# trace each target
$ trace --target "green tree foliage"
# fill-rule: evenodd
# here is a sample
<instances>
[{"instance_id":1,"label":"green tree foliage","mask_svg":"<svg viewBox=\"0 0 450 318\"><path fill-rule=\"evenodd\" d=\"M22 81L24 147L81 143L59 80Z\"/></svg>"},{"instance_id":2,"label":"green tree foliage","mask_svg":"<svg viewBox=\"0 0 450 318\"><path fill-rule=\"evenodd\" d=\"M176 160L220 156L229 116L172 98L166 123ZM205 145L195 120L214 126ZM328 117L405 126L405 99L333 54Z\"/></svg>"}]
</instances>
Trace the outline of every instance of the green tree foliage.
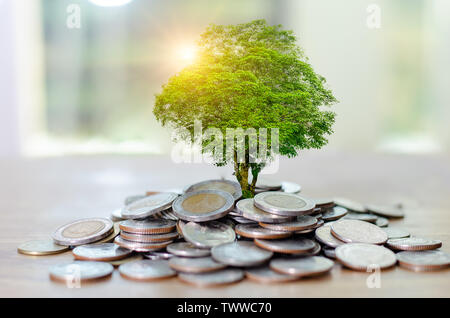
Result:
<instances>
[{"instance_id":1,"label":"green tree foliage","mask_svg":"<svg viewBox=\"0 0 450 318\"><path fill-rule=\"evenodd\" d=\"M198 44L197 57L193 63L171 78L156 97L154 112L157 119L164 125L168 124L175 128L190 132L181 136L185 139L193 138L194 120L201 120L203 129L214 127L225 133L227 128L254 128L258 132L260 128L279 128L279 154L291 157L296 156L299 149L320 148L327 143L326 136L332 133L335 114L324 107L334 104L336 100L326 85L325 78L315 73L302 51L296 44L296 38L292 31L283 30L281 25L270 26L263 20L257 20L249 23L229 26L212 25L202 34ZM237 160L236 153L233 158L236 178L240 183L245 197L252 197L258 174L265 163L252 163L247 152L244 160ZM227 163L225 158L214 158L216 165L222 165ZM203 149L208 149L208 140L202 140ZM252 174L252 183L247 183L249 170ZM249 142L244 143L248 153ZM268 137L269 150L271 141Z\"/></svg>"}]
</instances>

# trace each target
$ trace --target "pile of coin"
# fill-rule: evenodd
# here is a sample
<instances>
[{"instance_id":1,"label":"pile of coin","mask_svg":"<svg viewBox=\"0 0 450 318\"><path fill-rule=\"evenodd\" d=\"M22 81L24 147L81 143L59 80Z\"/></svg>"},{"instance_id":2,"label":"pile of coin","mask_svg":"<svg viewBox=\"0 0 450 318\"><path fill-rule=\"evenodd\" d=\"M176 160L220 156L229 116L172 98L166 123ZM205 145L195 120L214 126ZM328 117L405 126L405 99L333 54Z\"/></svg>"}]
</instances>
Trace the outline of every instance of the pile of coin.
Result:
<instances>
[{"instance_id":1,"label":"pile of coin","mask_svg":"<svg viewBox=\"0 0 450 318\"><path fill-rule=\"evenodd\" d=\"M50 278L57 281L73 280L74 268L81 282L110 276L116 266L122 278L143 281L150 281L177 276L181 281L198 286L215 286L237 282L245 278L262 283L277 283L293 281L305 277L323 275L335 268L335 261L352 270L365 271L370 267L388 268L397 265L415 271L441 270L450 267L450 254L440 250L442 241L410 236L408 230L389 226L389 219L405 217L402 206L365 205L343 198L307 198L299 195L301 187L295 183L263 180L256 184L258 193L251 199L242 199L242 190L237 182L226 180L208 180L187 187L184 191L162 192L150 192L125 198L124 207L113 212L110 219L102 218L81 219L62 226L53 233L52 240L26 242L17 248L20 253L32 255L48 255L72 250L75 261L56 265L50 268Z\"/></svg>"}]
</instances>

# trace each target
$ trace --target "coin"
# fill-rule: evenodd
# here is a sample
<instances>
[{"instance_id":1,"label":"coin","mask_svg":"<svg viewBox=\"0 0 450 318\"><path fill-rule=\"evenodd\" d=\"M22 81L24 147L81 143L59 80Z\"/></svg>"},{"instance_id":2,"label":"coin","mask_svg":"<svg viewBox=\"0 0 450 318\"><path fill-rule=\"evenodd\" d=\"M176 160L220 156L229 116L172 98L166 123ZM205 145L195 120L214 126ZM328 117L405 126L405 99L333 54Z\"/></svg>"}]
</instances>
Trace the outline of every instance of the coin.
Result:
<instances>
[{"instance_id":1,"label":"coin","mask_svg":"<svg viewBox=\"0 0 450 318\"><path fill-rule=\"evenodd\" d=\"M143 255L141 254L131 254L130 256L123 259L112 261L108 261L108 263L115 267L117 267L123 264L139 260L143 259Z\"/></svg>"},{"instance_id":2,"label":"coin","mask_svg":"<svg viewBox=\"0 0 450 318\"><path fill-rule=\"evenodd\" d=\"M391 248L396 250L415 251L431 250L439 248L442 246L442 242L439 240L430 239L426 238L414 237L408 237L406 238L390 239L386 242L387 246Z\"/></svg>"},{"instance_id":3,"label":"coin","mask_svg":"<svg viewBox=\"0 0 450 318\"><path fill-rule=\"evenodd\" d=\"M109 243L113 242L116 236L120 234L120 230L119 223L117 222L115 222L113 226L113 231L106 237L98 241L96 241L92 244L98 244Z\"/></svg>"},{"instance_id":4,"label":"coin","mask_svg":"<svg viewBox=\"0 0 450 318\"><path fill-rule=\"evenodd\" d=\"M211 248L217 245L224 244L235 240L235 233L232 227L223 223L216 221L209 221L211 222L201 224L192 222L185 224L182 229L185 240L200 248Z\"/></svg>"},{"instance_id":5,"label":"coin","mask_svg":"<svg viewBox=\"0 0 450 318\"><path fill-rule=\"evenodd\" d=\"M255 239L254 241L256 245L264 249L275 252L286 254L305 254L312 251L316 248L316 243L310 239L302 238L288 238L290 239L276 240L267 240Z\"/></svg>"},{"instance_id":6,"label":"coin","mask_svg":"<svg viewBox=\"0 0 450 318\"><path fill-rule=\"evenodd\" d=\"M388 239L402 238L409 237L410 235L410 233L404 229L395 227L388 227L381 229L386 232L388 236Z\"/></svg>"},{"instance_id":7,"label":"coin","mask_svg":"<svg viewBox=\"0 0 450 318\"><path fill-rule=\"evenodd\" d=\"M173 204L173 210L176 216L181 219L186 221L201 222L209 221L221 218L227 214L232 210L234 203L234 199L232 195L227 192L216 190L201 190L199 191L186 193L175 200Z\"/></svg>"},{"instance_id":8,"label":"coin","mask_svg":"<svg viewBox=\"0 0 450 318\"><path fill-rule=\"evenodd\" d=\"M256 188L267 190L280 190L282 187L282 183L278 181L266 178L260 177L259 177L255 185Z\"/></svg>"},{"instance_id":9,"label":"coin","mask_svg":"<svg viewBox=\"0 0 450 318\"><path fill-rule=\"evenodd\" d=\"M178 237L178 233L176 232L172 232L160 234L140 234L130 233L123 231L121 233L121 237L126 240L134 242L147 243L152 243L163 242L173 240L177 238Z\"/></svg>"},{"instance_id":10,"label":"coin","mask_svg":"<svg viewBox=\"0 0 450 318\"><path fill-rule=\"evenodd\" d=\"M450 254L442 251L436 250L428 250L426 251L405 251L397 253L396 256L400 266L416 271L423 271L438 270L448 268L450 265Z\"/></svg>"},{"instance_id":11,"label":"coin","mask_svg":"<svg viewBox=\"0 0 450 318\"><path fill-rule=\"evenodd\" d=\"M72 282L76 283L77 281L82 282L103 278L111 275L114 269L112 265L108 263L103 262L89 261L74 261L72 262L68 262L55 265L50 267L49 271L50 277L53 280L63 282Z\"/></svg>"},{"instance_id":12,"label":"coin","mask_svg":"<svg viewBox=\"0 0 450 318\"><path fill-rule=\"evenodd\" d=\"M187 242L181 242L177 243L173 243L167 246L167 251L177 256L184 257L203 257L208 256L211 254L209 249L201 249L196 247L192 244Z\"/></svg>"},{"instance_id":13,"label":"coin","mask_svg":"<svg viewBox=\"0 0 450 318\"><path fill-rule=\"evenodd\" d=\"M234 268L230 268L217 271L206 273L198 274L184 273L180 273L178 277L180 280L186 283L201 287L210 287L217 286L234 283L239 281L244 278L244 273L242 270Z\"/></svg>"},{"instance_id":14,"label":"coin","mask_svg":"<svg viewBox=\"0 0 450 318\"><path fill-rule=\"evenodd\" d=\"M242 216L246 218L257 222L272 223L279 223L286 222L291 220L296 217L289 217L281 216L266 212L254 206L254 199L244 199L236 202L236 209L240 212Z\"/></svg>"},{"instance_id":15,"label":"coin","mask_svg":"<svg viewBox=\"0 0 450 318\"><path fill-rule=\"evenodd\" d=\"M367 208L369 212L386 217L391 218L400 218L404 217L404 212L402 208L397 206L393 206L375 205L368 205Z\"/></svg>"},{"instance_id":16,"label":"coin","mask_svg":"<svg viewBox=\"0 0 450 318\"><path fill-rule=\"evenodd\" d=\"M340 240L349 243L357 243L380 244L384 244L388 238L386 233L380 228L373 224L366 222L358 220L345 220L341 219L341 220L334 222L331 226L331 234Z\"/></svg>"},{"instance_id":17,"label":"coin","mask_svg":"<svg viewBox=\"0 0 450 318\"><path fill-rule=\"evenodd\" d=\"M329 248L331 247L324 246L323 249L322 249L326 257L333 259L336 259L335 249L333 248Z\"/></svg>"},{"instance_id":18,"label":"coin","mask_svg":"<svg viewBox=\"0 0 450 318\"><path fill-rule=\"evenodd\" d=\"M326 209L328 209L334 207L335 204L333 198L320 198L318 199L313 199L314 203L315 201L315 206L325 210Z\"/></svg>"},{"instance_id":19,"label":"coin","mask_svg":"<svg viewBox=\"0 0 450 318\"><path fill-rule=\"evenodd\" d=\"M127 279L141 281L151 281L168 278L176 276L176 272L170 268L169 264L167 260L153 260L145 259L143 260L135 261L120 265L118 270L121 276Z\"/></svg>"},{"instance_id":20,"label":"coin","mask_svg":"<svg viewBox=\"0 0 450 318\"><path fill-rule=\"evenodd\" d=\"M64 225L60 227L53 233L52 237L56 244L67 246L76 246L91 243L102 239L108 236L113 229L113 222L106 218L89 218L75 221Z\"/></svg>"},{"instance_id":21,"label":"coin","mask_svg":"<svg viewBox=\"0 0 450 318\"><path fill-rule=\"evenodd\" d=\"M230 217L231 219L240 224L257 224L257 222L243 217Z\"/></svg>"},{"instance_id":22,"label":"coin","mask_svg":"<svg viewBox=\"0 0 450 318\"><path fill-rule=\"evenodd\" d=\"M122 221L126 219L124 218L123 218L121 213L122 211L122 209L118 209L114 210L111 214L111 220L114 222Z\"/></svg>"},{"instance_id":23,"label":"coin","mask_svg":"<svg viewBox=\"0 0 450 318\"><path fill-rule=\"evenodd\" d=\"M363 243L349 243L337 247L335 251L337 259L345 266L354 270L365 271L369 268L373 267L374 268L384 269L395 265L396 261L396 256L392 251L382 246Z\"/></svg>"},{"instance_id":24,"label":"coin","mask_svg":"<svg viewBox=\"0 0 450 318\"><path fill-rule=\"evenodd\" d=\"M332 208L331 208L322 213L322 219L325 221L330 221L339 219L344 216L348 213L348 210L347 209L342 207L337 206Z\"/></svg>"},{"instance_id":25,"label":"coin","mask_svg":"<svg viewBox=\"0 0 450 318\"><path fill-rule=\"evenodd\" d=\"M125 206L122 210L122 217L130 219L141 219L152 215L158 212L168 209L172 204L172 202L179 196L175 193L167 192L162 192L147 196L139 200L133 202Z\"/></svg>"},{"instance_id":26,"label":"coin","mask_svg":"<svg viewBox=\"0 0 450 318\"><path fill-rule=\"evenodd\" d=\"M186 193L199 191L200 190L218 190L227 192L233 196L234 200L238 200L242 195L242 191L239 183L229 180L219 179L217 180L209 180L197 183L190 186L186 191Z\"/></svg>"},{"instance_id":27,"label":"coin","mask_svg":"<svg viewBox=\"0 0 450 318\"><path fill-rule=\"evenodd\" d=\"M281 283L293 281L298 279L298 277L292 275L282 274L272 270L267 266L261 266L263 267L250 268L245 271L245 275L251 280L261 283Z\"/></svg>"},{"instance_id":28,"label":"coin","mask_svg":"<svg viewBox=\"0 0 450 318\"><path fill-rule=\"evenodd\" d=\"M134 195L130 196L127 196L124 201L124 204L127 205L131 204L132 203L142 199L146 197L146 195Z\"/></svg>"},{"instance_id":29,"label":"coin","mask_svg":"<svg viewBox=\"0 0 450 318\"><path fill-rule=\"evenodd\" d=\"M235 231L238 235L249 238L272 239L280 239L290 237L292 234L292 232L276 231L261 227L257 224L239 224L235 227Z\"/></svg>"},{"instance_id":30,"label":"coin","mask_svg":"<svg viewBox=\"0 0 450 318\"><path fill-rule=\"evenodd\" d=\"M295 194L279 192L263 192L255 195L254 200L254 205L260 209L270 213L287 216L295 216L307 214L311 213L314 208L315 204L312 200L305 199Z\"/></svg>"},{"instance_id":31,"label":"coin","mask_svg":"<svg viewBox=\"0 0 450 318\"><path fill-rule=\"evenodd\" d=\"M325 245L330 247L335 248L338 246L345 244L345 242L341 241L334 237L331 233L331 227L329 226L323 226L315 230L315 236L316 240Z\"/></svg>"},{"instance_id":32,"label":"coin","mask_svg":"<svg viewBox=\"0 0 450 318\"><path fill-rule=\"evenodd\" d=\"M334 198L334 201L336 205L343 207L351 211L356 212L363 213L367 212L367 208L362 204L352 200L344 198Z\"/></svg>"},{"instance_id":33,"label":"coin","mask_svg":"<svg viewBox=\"0 0 450 318\"><path fill-rule=\"evenodd\" d=\"M300 231L312 228L318 223L318 220L314 217L308 215L304 215L296 218L296 220L283 223L276 224L272 224L259 222L259 226L273 230L280 231L284 231L291 232Z\"/></svg>"},{"instance_id":34,"label":"coin","mask_svg":"<svg viewBox=\"0 0 450 318\"><path fill-rule=\"evenodd\" d=\"M27 255L39 256L46 255L56 254L64 252L69 250L69 246L63 246L55 244L53 240L49 239L45 240L35 240L26 242L19 245L17 249L19 253Z\"/></svg>"},{"instance_id":35,"label":"coin","mask_svg":"<svg viewBox=\"0 0 450 318\"><path fill-rule=\"evenodd\" d=\"M301 186L298 184L291 182L284 181L282 182L281 183L283 192L288 193L292 193L296 194L300 192L301 192Z\"/></svg>"},{"instance_id":36,"label":"coin","mask_svg":"<svg viewBox=\"0 0 450 318\"><path fill-rule=\"evenodd\" d=\"M310 257L292 258L283 258L273 259L270 263L270 268L277 272L285 274L297 276L298 277L315 276L327 273L333 268L334 262L324 257L318 256L308 256Z\"/></svg>"},{"instance_id":37,"label":"coin","mask_svg":"<svg viewBox=\"0 0 450 318\"><path fill-rule=\"evenodd\" d=\"M257 266L261 265L269 260L273 256L273 252L257 247L253 242L247 241L235 241L237 242L232 242L213 247L211 250L211 254L214 260L227 265L238 267L246 267Z\"/></svg>"},{"instance_id":38,"label":"coin","mask_svg":"<svg viewBox=\"0 0 450 318\"><path fill-rule=\"evenodd\" d=\"M175 229L176 223L175 221L162 219L156 219L148 218L144 220L127 220L120 222L119 226L121 230L129 233L142 234L159 234L171 232Z\"/></svg>"},{"instance_id":39,"label":"coin","mask_svg":"<svg viewBox=\"0 0 450 318\"><path fill-rule=\"evenodd\" d=\"M164 248L173 242L173 241L160 242L156 243L142 243L129 241L124 239L120 236L117 236L114 242L118 245L124 248L135 251L140 252L145 252L156 251Z\"/></svg>"},{"instance_id":40,"label":"coin","mask_svg":"<svg viewBox=\"0 0 450 318\"><path fill-rule=\"evenodd\" d=\"M191 273L202 273L220 270L227 266L216 261L210 257L191 258L181 257L174 257L170 259L169 264L170 267L178 272Z\"/></svg>"},{"instance_id":41,"label":"coin","mask_svg":"<svg viewBox=\"0 0 450 318\"><path fill-rule=\"evenodd\" d=\"M157 260L157 259L168 260L175 256L174 255L170 253L162 252L149 252L145 254L144 253L144 257L148 259Z\"/></svg>"},{"instance_id":42,"label":"coin","mask_svg":"<svg viewBox=\"0 0 450 318\"><path fill-rule=\"evenodd\" d=\"M381 217L377 217L377 221L376 219L375 224L376 225L380 227L387 227L389 224L389 220L387 218Z\"/></svg>"},{"instance_id":43,"label":"coin","mask_svg":"<svg viewBox=\"0 0 450 318\"><path fill-rule=\"evenodd\" d=\"M345 219L354 220L358 220L372 223L376 223L378 217L372 214L365 213L361 213L349 212L342 218Z\"/></svg>"},{"instance_id":44,"label":"coin","mask_svg":"<svg viewBox=\"0 0 450 318\"><path fill-rule=\"evenodd\" d=\"M123 248L113 243L104 243L102 244L98 244L84 245L78 246L72 250L74 257L79 260L102 261L110 261L117 260L125 258L130 255L132 251Z\"/></svg>"}]
</instances>

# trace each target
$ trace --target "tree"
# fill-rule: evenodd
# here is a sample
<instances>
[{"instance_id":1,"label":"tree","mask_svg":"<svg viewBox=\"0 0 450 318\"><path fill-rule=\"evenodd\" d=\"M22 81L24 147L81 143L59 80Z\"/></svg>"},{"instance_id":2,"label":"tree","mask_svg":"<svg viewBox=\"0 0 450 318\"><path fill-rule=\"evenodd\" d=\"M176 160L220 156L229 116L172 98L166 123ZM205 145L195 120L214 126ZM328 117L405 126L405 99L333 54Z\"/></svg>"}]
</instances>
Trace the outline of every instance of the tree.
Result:
<instances>
[{"instance_id":1,"label":"tree","mask_svg":"<svg viewBox=\"0 0 450 318\"><path fill-rule=\"evenodd\" d=\"M326 135L331 135L335 114L324 107L338 102L326 86L325 78L315 73L301 49L296 45L296 38L292 31L283 30L281 25L270 26L263 20L256 20L249 23L225 26L211 24L200 37L196 60L174 76L164 85L161 93L156 95L154 114L163 125L169 125L178 130L181 139L190 140L194 137L194 121L201 121L203 130L212 127L226 134L228 128L256 129L258 148L262 143L260 128L274 129L278 128L278 153L290 157L295 157L300 149L320 148L327 143ZM211 155L216 165L224 165L231 161L234 165L235 175L242 188L244 197L253 197L258 174L264 166L275 155L272 151L274 140L267 134L265 141L268 146L266 160L252 161L251 138L244 136L245 154L239 157L232 139L234 155L227 158L222 154L218 155L207 146L218 139L201 140L202 151ZM226 147L230 140L223 140L222 146ZM250 170L252 177L249 185L248 179Z\"/></svg>"}]
</instances>

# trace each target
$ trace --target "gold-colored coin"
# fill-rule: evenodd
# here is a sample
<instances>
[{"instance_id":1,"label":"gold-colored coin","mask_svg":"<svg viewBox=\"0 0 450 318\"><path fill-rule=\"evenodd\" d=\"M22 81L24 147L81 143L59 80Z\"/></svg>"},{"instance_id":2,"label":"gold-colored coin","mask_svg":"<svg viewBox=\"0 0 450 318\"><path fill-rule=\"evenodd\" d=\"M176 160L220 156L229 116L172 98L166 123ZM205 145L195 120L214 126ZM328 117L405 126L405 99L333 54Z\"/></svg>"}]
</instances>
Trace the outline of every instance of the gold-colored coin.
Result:
<instances>
[{"instance_id":1,"label":"gold-colored coin","mask_svg":"<svg viewBox=\"0 0 450 318\"><path fill-rule=\"evenodd\" d=\"M69 246L63 246L55 244L53 240L48 239L46 240L35 240L26 242L19 245L17 249L19 253L27 255L40 256L56 254L65 252L69 250Z\"/></svg>"}]
</instances>

